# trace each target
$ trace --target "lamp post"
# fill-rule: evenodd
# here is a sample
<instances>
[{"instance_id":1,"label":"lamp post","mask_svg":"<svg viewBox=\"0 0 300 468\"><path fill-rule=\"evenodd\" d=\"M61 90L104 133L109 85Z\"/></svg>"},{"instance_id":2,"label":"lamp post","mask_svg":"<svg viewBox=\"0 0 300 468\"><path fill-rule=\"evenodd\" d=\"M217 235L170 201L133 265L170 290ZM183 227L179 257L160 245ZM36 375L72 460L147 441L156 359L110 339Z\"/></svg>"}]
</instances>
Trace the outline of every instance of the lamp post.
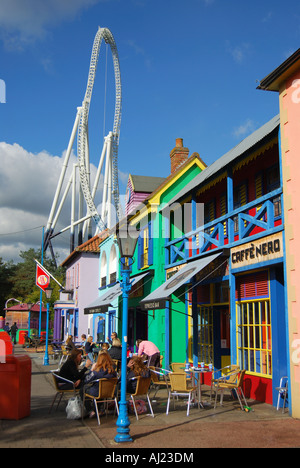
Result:
<instances>
[{"instance_id":1,"label":"lamp post","mask_svg":"<svg viewBox=\"0 0 300 468\"><path fill-rule=\"evenodd\" d=\"M31 314L31 310L33 306L33 303L29 302L27 303L28 313L28 337L30 337L30 330Z\"/></svg>"},{"instance_id":2,"label":"lamp post","mask_svg":"<svg viewBox=\"0 0 300 468\"><path fill-rule=\"evenodd\" d=\"M122 346L121 369L121 395L119 403L119 414L116 425L117 425L117 434L114 439L116 443L125 442L131 442L132 440L129 427L130 423L128 415L126 396L127 370L127 343L128 321L128 301L129 295L132 285L130 279L130 274L132 270L133 258L138 236L129 236L126 229L126 233L118 231L117 235L120 252L121 273L122 279L121 283L123 304L122 323Z\"/></svg>"},{"instance_id":3,"label":"lamp post","mask_svg":"<svg viewBox=\"0 0 300 468\"><path fill-rule=\"evenodd\" d=\"M52 294L53 288L50 287L50 285L43 291L45 291L47 302L47 306L46 325L46 340L45 347L44 366L49 365L48 343L49 331L49 313L50 301Z\"/></svg>"}]
</instances>

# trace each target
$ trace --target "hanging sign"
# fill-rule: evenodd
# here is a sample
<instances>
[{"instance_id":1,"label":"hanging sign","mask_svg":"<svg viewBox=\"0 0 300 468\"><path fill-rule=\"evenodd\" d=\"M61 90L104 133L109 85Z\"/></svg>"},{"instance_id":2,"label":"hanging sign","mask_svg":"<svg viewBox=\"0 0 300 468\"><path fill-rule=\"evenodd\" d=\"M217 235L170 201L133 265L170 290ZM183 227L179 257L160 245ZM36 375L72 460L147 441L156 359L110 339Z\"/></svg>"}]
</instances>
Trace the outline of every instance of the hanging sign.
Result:
<instances>
[{"instance_id":1,"label":"hanging sign","mask_svg":"<svg viewBox=\"0 0 300 468\"><path fill-rule=\"evenodd\" d=\"M36 285L41 289L44 291L49 286L50 282L50 277L48 273L39 265L37 263L36 270Z\"/></svg>"}]
</instances>

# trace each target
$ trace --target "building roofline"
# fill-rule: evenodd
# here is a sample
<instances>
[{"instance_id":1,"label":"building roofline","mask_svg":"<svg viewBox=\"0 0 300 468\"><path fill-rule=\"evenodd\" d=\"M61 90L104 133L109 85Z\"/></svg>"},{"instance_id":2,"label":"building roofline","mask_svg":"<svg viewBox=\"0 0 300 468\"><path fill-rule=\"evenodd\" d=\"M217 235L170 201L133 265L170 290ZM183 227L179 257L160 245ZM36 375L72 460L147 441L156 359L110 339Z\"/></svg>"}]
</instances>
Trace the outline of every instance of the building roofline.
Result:
<instances>
[{"instance_id":1,"label":"building roofline","mask_svg":"<svg viewBox=\"0 0 300 468\"><path fill-rule=\"evenodd\" d=\"M286 80L290 75L300 69L300 48L278 67L269 74L263 79L261 80L259 85L256 89L271 91L279 91L280 86L282 82Z\"/></svg>"}]
</instances>

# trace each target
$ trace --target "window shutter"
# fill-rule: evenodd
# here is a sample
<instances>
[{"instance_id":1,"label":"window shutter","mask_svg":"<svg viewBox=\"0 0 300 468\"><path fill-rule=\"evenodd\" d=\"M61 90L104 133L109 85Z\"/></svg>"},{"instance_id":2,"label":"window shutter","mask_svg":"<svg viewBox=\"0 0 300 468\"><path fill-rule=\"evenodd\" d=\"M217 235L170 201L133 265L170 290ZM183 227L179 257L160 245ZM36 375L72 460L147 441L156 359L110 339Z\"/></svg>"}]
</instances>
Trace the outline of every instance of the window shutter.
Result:
<instances>
[{"instance_id":1,"label":"window shutter","mask_svg":"<svg viewBox=\"0 0 300 468\"><path fill-rule=\"evenodd\" d=\"M249 298L264 297L269 296L268 270L260 272L249 275L238 277L236 281L236 299L241 300Z\"/></svg>"}]
</instances>

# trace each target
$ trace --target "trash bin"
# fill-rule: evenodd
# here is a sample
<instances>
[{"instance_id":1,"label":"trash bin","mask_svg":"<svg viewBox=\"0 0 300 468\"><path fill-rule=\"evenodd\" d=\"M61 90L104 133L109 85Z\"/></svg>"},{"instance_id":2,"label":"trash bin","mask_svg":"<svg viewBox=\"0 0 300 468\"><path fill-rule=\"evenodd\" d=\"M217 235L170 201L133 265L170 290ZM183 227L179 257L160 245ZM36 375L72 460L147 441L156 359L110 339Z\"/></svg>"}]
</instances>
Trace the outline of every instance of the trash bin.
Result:
<instances>
[{"instance_id":1,"label":"trash bin","mask_svg":"<svg viewBox=\"0 0 300 468\"><path fill-rule=\"evenodd\" d=\"M21 345L25 344L26 340L26 338L28 335L28 331L22 330L19 331L19 336L18 343Z\"/></svg>"},{"instance_id":2,"label":"trash bin","mask_svg":"<svg viewBox=\"0 0 300 468\"><path fill-rule=\"evenodd\" d=\"M2 361L3 353L5 356L13 353L13 344L10 337L7 332L4 331L0 331L0 362ZM5 349L4 353L2 352L3 348Z\"/></svg>"},{"instance_id":3,"label":"trash bin","mask_svg":"<svg viewBox=\"0 0 300 468\"><path fill-rule=\"evenodd\" d=\"M20 355L16 356L12 355L7 355L5 364L0 362L0 419L7 419L18 420L26 417L30 415L31 387L31 359L25 355Z\"/></svg>"}]
</instances>

